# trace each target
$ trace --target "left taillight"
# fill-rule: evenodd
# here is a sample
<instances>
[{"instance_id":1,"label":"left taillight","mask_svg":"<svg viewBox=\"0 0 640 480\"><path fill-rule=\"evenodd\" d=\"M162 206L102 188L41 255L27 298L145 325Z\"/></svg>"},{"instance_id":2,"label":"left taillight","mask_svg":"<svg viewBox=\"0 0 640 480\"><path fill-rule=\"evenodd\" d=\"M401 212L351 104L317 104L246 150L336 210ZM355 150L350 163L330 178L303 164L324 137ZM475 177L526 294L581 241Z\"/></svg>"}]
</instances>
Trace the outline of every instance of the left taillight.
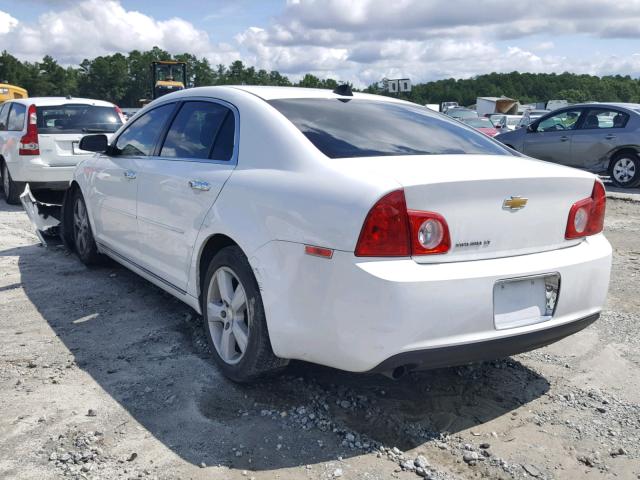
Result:
<instances>
[{"instance_id":1,"label":"left taillight","mask_svg":"<svg viewBox=\"0 0 640 480\"><path fill-rule=\"evenodd\" d=\"M21 137L19 145L19 155L40 155L37 122L37 117L36 106L32 104L28 107L27 116L27 127L26 134Z\"/></svg>"},{"instance_id":2,"label":"left taillight","mask_svg":"<svg viewBox=\"0 0 640 480\"><path fill-rule=\"evenodd\" d=\"M123 124L126 123L126 118L122 110L119 106L115 106L116 113Z\"/></svg>"},{"instance_id":3,"label":"left taillight","mask_svg":"<svg viewBox=\"0 0 640 480\"><path fill-rule=\"evenodd\" d=\"M576 239L597 234L603 231L606 205L606 195L604 186L600 181L596 180L590 197L581 200L573 204L570 210L566 228L565 239Z\"/></svg>"},{"instance_id":4,"label":"left taillight","mask_svg":"<svg viewBox=\"0 0 640 480\"><path fill-rule=\"evenodd\" d=\"M404 190L400 189L387 194L376 203L369 212L364 222L355 250L355 255L361 257L404 257L447 253L451 247L450 236L447 223L443 216L434 212L413 210L407 209Z\"/></svg>"}]
</instances>

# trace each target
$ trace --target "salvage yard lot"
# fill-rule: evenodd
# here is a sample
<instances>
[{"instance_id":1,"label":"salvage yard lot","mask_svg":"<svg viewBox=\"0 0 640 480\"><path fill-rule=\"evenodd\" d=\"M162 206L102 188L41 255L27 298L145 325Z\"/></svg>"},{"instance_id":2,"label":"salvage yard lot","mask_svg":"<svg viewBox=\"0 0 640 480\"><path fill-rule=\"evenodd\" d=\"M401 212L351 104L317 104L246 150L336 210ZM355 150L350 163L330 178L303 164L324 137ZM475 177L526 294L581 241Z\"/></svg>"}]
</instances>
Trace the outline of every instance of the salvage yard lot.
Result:
<instances>
[{"instance_id":1,"label":"salvage yard lot","mask_svg":"<svg viewBox=\"0 0 640 480\"><path fill-rule=\"evenodd\" d=\"M416 457L433 478L605 478L640 479L640 202L609 200L605 233L614 247L614 265L609 296L602 318L588 329L545 349L486 364L411 374L395 382L380 376L353 375L294 361L283 376L252 386L238 386L221 377L210 359L199 319L179 301L114 263L90 270L60 247L41 248L22 209L0 205L0 479L62 478L186 478L201 479L246 478L266 479L331 478L419 478L410 470Z\"/></svg>"}]
</instances>

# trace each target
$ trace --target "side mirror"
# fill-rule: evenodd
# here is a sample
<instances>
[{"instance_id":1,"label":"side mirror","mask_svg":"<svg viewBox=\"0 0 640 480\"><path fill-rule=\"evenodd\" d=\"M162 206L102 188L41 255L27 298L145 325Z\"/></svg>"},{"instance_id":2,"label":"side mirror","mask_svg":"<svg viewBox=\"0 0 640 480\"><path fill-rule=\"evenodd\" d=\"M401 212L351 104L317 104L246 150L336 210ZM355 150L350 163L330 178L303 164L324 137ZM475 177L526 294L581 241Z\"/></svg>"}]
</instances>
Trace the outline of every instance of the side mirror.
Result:
<instances>
[{"instance_id":1,"label":"side mirror","mask_svg":"<svg viewBox=\"0 0 640 480\"><path fill-rule=\"evenodd\" d=\"M535 132L537 131L537 125L531 124L529 124L526 128L528 133Z\"/></svg>"},{"instance_id":2,"label":"side mirror","mask_svg":"<svg viewBox=\"0 0 640 480\"><path fill-rule=\"evenodd\" d=\"M105 152L108 147L108 140L106 135L102 134L95 134L93 135L86 135L80 140L79 147L82 150L93 152Z\"/></svg>"}]
</instances>

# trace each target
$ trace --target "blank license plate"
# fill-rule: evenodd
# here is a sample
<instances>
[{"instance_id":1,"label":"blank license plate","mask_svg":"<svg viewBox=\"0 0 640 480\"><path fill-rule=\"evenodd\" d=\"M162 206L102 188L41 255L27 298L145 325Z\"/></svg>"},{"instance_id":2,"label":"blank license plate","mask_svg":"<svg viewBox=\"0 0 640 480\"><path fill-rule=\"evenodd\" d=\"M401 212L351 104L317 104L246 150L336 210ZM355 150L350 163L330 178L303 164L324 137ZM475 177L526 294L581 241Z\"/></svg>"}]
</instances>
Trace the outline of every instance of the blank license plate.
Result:
<instances>
[{"instance_id":1,"label":"blank license plate","mask_svg":"<svg viewBox=\"0 0 640 480\"><path fill-rule=\"evenodd\" d=\"M494 286L494 320L495 328L499 330L524 326L547 321L553 316L549 314L547 286L550 280L557 281L557 275L498 281Z\"/></svg>"}]
</instances>

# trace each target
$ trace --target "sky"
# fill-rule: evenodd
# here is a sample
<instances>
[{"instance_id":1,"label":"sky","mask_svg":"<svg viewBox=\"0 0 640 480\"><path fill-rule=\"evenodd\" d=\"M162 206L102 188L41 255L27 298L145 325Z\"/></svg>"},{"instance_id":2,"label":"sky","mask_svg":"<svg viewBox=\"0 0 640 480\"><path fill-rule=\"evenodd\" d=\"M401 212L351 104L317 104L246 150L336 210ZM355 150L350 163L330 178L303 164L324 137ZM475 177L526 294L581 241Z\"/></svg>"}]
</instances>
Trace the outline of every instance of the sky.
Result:
<instances>
[{"instance_id":1,"label":"sky","mask_svg":"<svg viewBox=\"0 0 640 480\"><path fill-rule=\"evenodd\" d=\"M451 77L464 78L491 72L569 72L601 75L622 74L640 78L640 0L539 0L535 2L500 0L208 0L0 0L0 48L23 60L36 61L48 53L64 65L74 65L99 55L149 49L155 45L174 53L188 52L208 59L213 65L228 64L238 59L254 67L277 70L295 80L308 73L350 82L360 87L388 78L410 78L414 83Z\"/></svg>"}]
</instances>

